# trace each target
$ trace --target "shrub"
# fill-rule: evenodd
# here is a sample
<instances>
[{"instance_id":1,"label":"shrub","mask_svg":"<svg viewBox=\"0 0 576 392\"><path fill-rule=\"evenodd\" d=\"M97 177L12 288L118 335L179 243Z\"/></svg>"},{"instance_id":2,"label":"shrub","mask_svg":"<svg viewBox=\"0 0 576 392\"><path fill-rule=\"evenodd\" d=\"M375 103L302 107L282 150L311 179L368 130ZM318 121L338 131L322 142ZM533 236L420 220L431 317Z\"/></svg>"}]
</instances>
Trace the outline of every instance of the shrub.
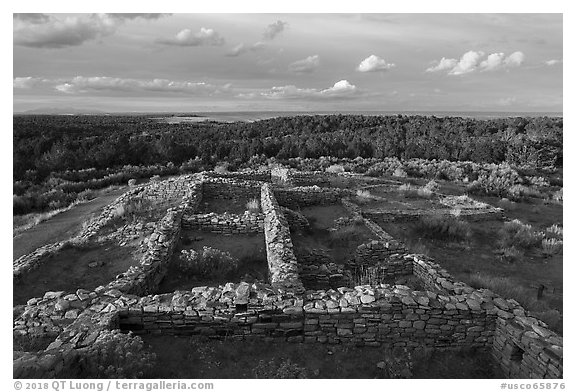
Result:
<instances>
[{"instance_id":1,"label":"shrub","mask_svg":"<svg viewBox=\"0 0 576 392\"><path fill-rule=\"evenodd\" d=\"M160 181L160 177L159 175L155 175L150 178L150 182L158 182Z\"/></svg>"},{"instance_id":2,"label":"shrub","mask_svg":"<svg viewBox=\"0 0 576 392\"><path fill-rule=\"evenodd\" d=\"M425 186L423 187L417 187L411 184L403 184L399 186L398 190L404 197L409 198L422 198L429 199L433 197L434 191L433 191Z\"/></svg>"},{"instance_id":3,"label":"shrub","mask_svg":"<svg viewBox=\"0 0 576 392\"><path fill-rule=\"evenodd\" d=\"M131 332L127 334L123 333L118 330L111 331L102 331L94 343L86 352L82 353L79 359L80 374L76 375L79 378L142 378L155 366L156 358L155 354L144 351L144 343L140 337L133 336Z\"/></svg>"},{"instance_id":4,"label":"shrub","mask_svg":"<svg viewBox=\"0 0 576 392\"><path fill-rule=\"evenodd\" d=\"M555 201L559 202L563 202L563 188L553 193L552 198Z\"/></svg>"},{"instance_id":5,"label":"shrub","mask_svg":"<svg viewBox=\"0 0 576 392\"><path fill-rule=\"evenodd\" d=\"M209 247L203 247L202 253L191 250L182 250L176 262L178 267L183 273L191 275L198 275L207 278L212 278L225 276L238 269L239 260L231 256L230 253Z\"/></svg>"},{"instance_id":6,"label":"shrub","mask_svg":"<svg viewBox=\"0 0 576 392\"><path fill-rule=\"evenodd\" d=\"M510 222L505 222L499 233L499 240L501 248L515 247L519 249L528 249L540 245L542 238L542 233L534 231L531 225L525 224L516 219Z\"/></svg>"},{"instance_id":7,"label":"shrub","mask_svg":"<svg viewBox=\"0 0 576 392\"><path fill-rule=\"evenodd\" d=\"M563 248L563 241L555 238L545 238L543 239L542 240L542 249L544 254L549 256L552 255L557 254L562 252Z\"/></svg>"},{"instance_id":8,"label":"shrub","mask_svg":"<svg viewBox=\"0 0 576 392\"><path fill-rule=\"evenodd\" d=\"M214 167L214 172L218 173L219 174L227 173L230 165L228 162L221 162Z\"/></svg>"},{"instance_id":9,"label":"shrub","mask_svg":"<svg viewBox=\"0 0 576 392\"><path fill-rule=\"evenodd\" d=\"M246 203L246 207L249 212L254 213L258 213L260 210L260 203L258 199L252 199Z\"/></svg>"},{"instance_id":10,"label":"shrub","mask_svg":"<svg viewBox=\"0 0 576 392\"><path fill-rule=\"evenodd\" d=\"M532 188L522 185L517 184L510 187L507 192L509 198L515 201L521 201L529 199L531 197L538 198L542 196L540 192L536 189Z\"/></svg>"},{"instance_id":11,"label":"shrub","mask_svg":"<svg viewBox=\"0 0 576 392\"><path fill-rule=\"evenodd\" d=\"M128 182L128 186L133 187L136 185L136 179L130 179Z\"/></svg>"},{"instance_id":12,"label":"shrub","mask_svg":"<svg viewBox=\"0 0 576 392\"><path fill-rule=\"evenodd\" d=\"M438 191L440 186L439 185L436 181L432 180L430 180L423 188L432 192L436 192Z\"/></svg>"},{"instance_id":13,"label":"shrub","mask_svg":"<svg viewBox=\"0 0 576 392\"><path fill-rule=\"evenodd\" d=\"M374 197L368 190L358 189L356 192L356 201L360 204L365 204L375 199Z\"/></svg>"},{"instance_id":14,"label":"shrub","mask_svg":"<svg viewBox=\"0 0 576 392\"><path fill-rule=\"evenodd\" d=\"M258 379L303 379L308 378L308 371L303 367L301 367L294 363L289 359L278 361L275 358L269 361L260 360L257 365L252 371L255 378Z\"/></svg>"},{"instance_id":15,"label":"shrub","mask_svg":"<svg viewBox=\"0 0 576 392\"><path fill-rule=\"evenodd\" d=\"M355 242L362 241L365 237L364 232L361 230L362 226L357 224L352 226L344 226L339 228L335 230L330 230L330 236L329 240L330 246L345 246L350 243Z\"/></svg>"},{"instance_id":16,"label":"shrub","mask_svg":"<svg viewBox=\"0 0 576 392\"><path fill-rule=\"evenodd\" d=\"M562 227L557 225L558 224L555 224L551 226L547 228L546 227L545 233L546 231L546 235L556 237L554 238L562 239L563 237L563 229Z\"/></svg>"},{"instance_id":17,"label":"shrub","mask_svg":"<svg viewBox=\"0 0 576 392\"><path fill-rule=\"evenodd\" d=\"M394 170L393 175L395 177L401 178L405 178L407 177L407 173L404 169L400 168L398 168Z\"/></svg>"},{"instance_id":18,"label":"shrub","mask_svg":"<svg viewBox=\"0 0 576 392\"><path fill-rule=\"evenodd\" d=\"M433 214L421 217L414 228L415 233L423 237L428 238L441 240L462 241L469 239L472 235L472 231L469 223L465 221L462 221L453 216L445 216Z\"/></svg>"},{"instance_id":19,"label":"shrub","mask_svg":"<svg viewBox=\"0 0 576 392\"><path fill-rule=\"evenodd\" d=\"M345 172L345 170L343 166L341 165L331 165L325 169L326 172L331 173L341 173Z\"/></svg>"},{"instance_id":20,"label":"shrub","mask_svg":"<svg viewBox=\"0 0 576 392\"><path fill-rule=\"evenodd\" d=\"M502 261L505 261L511 263L518 261L522 255L522 254L523 253L514 246L510 246L512 247L507 247L500 250L500 257Z\"/></svg>"}]
</instances>

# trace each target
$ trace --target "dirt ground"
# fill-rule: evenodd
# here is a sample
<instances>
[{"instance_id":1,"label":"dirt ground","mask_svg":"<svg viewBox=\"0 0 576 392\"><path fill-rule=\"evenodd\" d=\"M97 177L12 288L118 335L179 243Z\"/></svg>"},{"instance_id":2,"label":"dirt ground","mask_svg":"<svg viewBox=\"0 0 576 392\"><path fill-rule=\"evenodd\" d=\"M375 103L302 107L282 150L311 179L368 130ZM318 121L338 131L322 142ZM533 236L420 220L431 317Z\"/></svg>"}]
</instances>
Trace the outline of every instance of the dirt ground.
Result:
<instances>
[{"instance_id":1,"label":"dirt ground","mask_svg":"<svg viewBox=\"0 0 576 392\"><path fill-rule=\"evenodd\" d=\"M24 304L30 299L36 297L42 297L46 291L59 291L74 292L80 288L91 290L100 285L104 285L113 280L117 275L127 271L129 267L138 263L137 253L133 247L123 247L110 243L95 245L86 248L78 248L72 247L64 249L48 258L42 265L26 274L22 280L14 284L13 292L14 296L13 301L14 306Z\"/></svg>"},{"instance_id":2,"label":"dirt ground","mask_svg":"<svg viewBox=\"0 0 576 392\"><path fill-rule=\"evenodd\" d=\"M198 211L198 213L204 214L212 212L222 214L226 212L234 214L242 214L248 210L246 206L249 200L247 199L209 199L201 201Z\"/></svg>"},{"instance_id":3,"label":"dirt ground","mask_svg":"<svg viewBox=\"0 0 576 392\"><path fill-rule=\"evenodd\" d=\"M387 378L386 372L376 366L387 357L383 349L366 347L349 347L337 345L305 344L280 342L246 341L215 341L193 337L187 337L152 335L141 335L149 350L156 353L158 366L147 375L148 378L182 378L251 379L263 374L263 367L269 369L266 373L269 377L290 372L278 372L278 366L288 361L302 370L298 372L308 378L327 379L362 379ZM473 350L465 350L457 352L428 352L413 356L412 378L502 378L501 373L491 360L489 353Z\"/></svg>"},{"instance_id":4,"label":"dirt ground","mask_svg":"<svg viewBox=\"0 0 576 392\"><path fill-rule=\"evenodd\" d=\"M20 234L13 238L13 260L15 260L23 255L27 254L44 245L64 240L73 236L81 230L83 222L91 216L113 201L127 190L126 186L121 188L111 191L86 203L83 203L67 211L60 213Z\"/></svg>"}]
</instances>

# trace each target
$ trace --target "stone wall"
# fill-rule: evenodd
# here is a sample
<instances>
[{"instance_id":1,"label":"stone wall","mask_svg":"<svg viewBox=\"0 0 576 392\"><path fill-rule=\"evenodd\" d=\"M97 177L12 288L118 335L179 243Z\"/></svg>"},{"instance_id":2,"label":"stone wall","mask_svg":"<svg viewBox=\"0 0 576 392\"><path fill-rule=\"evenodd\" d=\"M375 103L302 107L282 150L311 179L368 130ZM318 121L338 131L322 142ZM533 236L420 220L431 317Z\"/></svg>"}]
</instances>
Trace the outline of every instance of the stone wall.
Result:
<instances>
[{"instance_id":1,"label":"stone wall","mask_svg":"<svg viewBox=\"0 0 576 392\"><path fill-rule=\"evenodd\" d=\"M395 347L490 347L496 317L482 310L449 308L450 301L431 292L411 291L407 286L359 286L354 289L324 290L308 292L301 298L276 294L275 290L266 287L248 286L247 308L237 311L238 285L228 284L224 286L210 288L200 287L188 292L145 297L119 314L121 328L139 333L161 333L209 336L213 338L232 338L243 339L254 337L285 340L291 342L322 343L347 343L359 345ZM246 286L242 292L246 295Z\"/></svg>"},{"instance_id":2,"label":"stone wall","mask_svg":"<svg viewBox=\"0 0 576 392\"><path fill-rule=\"evenodd\" d=\"M295 208L316 205L327 205L340 203L342 197L350 195L351 191L337 188L321 188L317 186L312 186L308 187L278 188L273 191L280 205L290 208Z\"/></svg>"},{"instance_id":3,"label":"stone wall","mask_svg":"<svg viewBox=\"0 0 576 392\"><path fill-rule=\"evenodd\" d=\"M352 277L349 271L345 269L343 265L336 264L331 256L325 251L321 249L312 249L308 251L300 251L296 253L299 269L299 274L304 286L307 290L326 289L336 289L340 287L348 287L352 285Z\"/></svg>"},{"instance_id":4,"label":"stone wall","mask_svg":"<svg viewBox=\"0 0 576 392\"><path fill-rule=\"evenodd\" d=\"M222 214L211 213L205 214L185 215L182 220L182 228L189 230L200 230L220 234L239 234L264 233L264 215L260 213L254 213L246 212L242 215L228 213Z\"/></svg>"},{"instance_id":5,"label":"stone wall","mask_svg":"<svg viewBox=\"0 0 576 392\"><path fill-rule=\"evenodd\" d=\"M208 178L203 181L203 197L206 199L226 199L247 200L260 198L260 190L261 182L237 180L230 178Z\"/></svg>"},{"instance_id":6,"label":"stone wall","mask_svg":"<svg viewBox=\"0 0 576 392\"><path fill-rule=\"evenodd\" d=\"M206 171L201 173L205 178L210 178L233 179L234 180L258 181L265 182L271 182L271 171L267 170L250 170L246 171L232 172L227 172L219 173L212 171Z\"/></svg>"},{"instance_id":7,"label":"stone wall","mask_svg":"<svg viewBox=\"0 0 576 392\"><path fill-rule=\"evenodd\" d=\"M264 183L261 188L261 205L264 216L264 229L266 244L270 281L273 286L283 288L297 292L303 291L303 287L298 275L298 270L297 261L293 251L293 246L287 221L283 214L269 185Z\"/></svg>"}]
</instances>

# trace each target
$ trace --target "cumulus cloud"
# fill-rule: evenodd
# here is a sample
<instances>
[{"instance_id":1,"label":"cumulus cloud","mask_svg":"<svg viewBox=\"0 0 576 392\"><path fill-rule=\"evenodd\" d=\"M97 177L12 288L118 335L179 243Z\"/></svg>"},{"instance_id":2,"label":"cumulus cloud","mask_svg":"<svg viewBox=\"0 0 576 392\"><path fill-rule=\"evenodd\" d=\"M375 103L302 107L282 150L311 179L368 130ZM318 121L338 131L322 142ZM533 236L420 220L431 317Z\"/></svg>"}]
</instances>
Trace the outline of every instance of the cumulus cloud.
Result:
<instances>
[{"instance_id":1,"label":"cumulus cloud","mask_svg":"<svg viewBox=\"0 0 576 392\"><path fill-rule=\"evenodd\" d=\"M507 69L521 66L525 59L525 55L519 51L513 53L507 56L503 53L494 53L490 54L484 58L484 52L480 51L469 51L462 55L460 59L444 58L444 57L433 66L426 69L426 72L432 72L447 71L448 75L462 75L478 71L493 71L501 69Z\"/></svg>"},{"instance_id":2,"label":"cumulus cloud","mask_svg":"<svg viewBox=\"0 0 576 392\"><path fill-rule=\"evenodd\" d=\"M360 72L372 72L385 71L395 66L396 64L388 63L383 59L375 55L371 55L365 59L360 63L356 69Z\"/></svg>"},{"instance_id":3,"label":"cumulus cloud","mask_svg":"<svg viewBox=\"0 0 576 392\"><path fill-rule=\"evenodd\" d=\"M549 66L553 66L558 64L561 63L561 60L556 59L552 59L544 62L545 65Z\"/></svg>"},{"instance_id":4,"label":"cumulus cloud","mask_svg":"<svg viewBox=\"0 0 576 392\"><path fill-rule=\"evenodd\" d=\"M289 65L289 71L296 73L310 73L315 71L318 67L320 63L320 59L318 55L313 55L301 60L299 60L294 62Z\"/></svg>"},{"instance_id":5,"label":"cumulus cloud","mask_svg":"<svg viewBox=\"0 0 576 392\"><path fill-rule=\"evenodd\" d=\"M505 57L504 53L495 53L488 55L486 59L479 64L480 68L485 71L489 71L494 70L498 68L503 64Z\"/></svg>"},{"instance_id":6,"label":"cumulus cloud","mask_svg":"<svg viewBox=\"0 0 576 392\"><path fill-rule=\"evenodd\" d=\"M269 91L263 92L260 95L267 98L274 99L296 99L300 98L323 99L340 99L355 96L358 92L357 87L353 85L346 80L342 80L337 82L331 87L325 89L299 88L293 85L278 87L272 87Z\"/></svg>"},{"instance_id":7,"label":"cumulus cloud","mask_svg":"<svg viewBox=\"0 0 576 392\"><path fill-rule=\"evenodd\" d=\"M167 39L160 39L156 42L166 45L181 46L220 46L226 42L215 29L201 27L200 31L195 33L188 29L184 29L177 33L175 37Z\"/></svg>"},{"instance_id":8,"label":"cumulus cloud","mask_svg":"<svg viewBox=\"0 0 576 392\"><path fill-rule=\"evenodd\" d=\"M244 54L249 52L253 52L261 49L265 47L266 45L265 43L261 42L257 42L251 45L247 45L243 43L238 44L227 53L226 52L226 56L232 57L236 57Z\"/></svg>"},{"instance_id":9,"label":"cumulus cloud","mask_svg":"<svg viewBox=\"0 0 576 392\"><path fill-rule=\"evenodd\" d=\"M112 34L117 29L117 21L103 14L93 14L86 16L67 16L61 19L51 16L44 18L36 19L33 23L29 19L14 19L14 44L16 45L39 48L60 48L79 45L86 41Z\"/></svg>"},{"instance_id":10,"label":"cumulus cloud","mask_svg":"<svg viewBox=\"0 0 576 392\"><path fill-rule=\"evenodd\" d=\"M285 28L288 24L289 23L279 20L267 26L263 34L264 38L268 40L272 40L273 39L279 34L284 31Z\"/></svg>"},{"instance_id":11,"label":"cumulus cloud","mask_svg":"<svg viewBox=\"0 0 576 392\"><path fill-rule=\"evenodd\" d=\"M42 78L30 77L15 77L13 80L13 88L20 89L28 89L33 87L37 85L42 82Z\"/></svg>"},{"instance_id":12,"label":"cumulus cloud","mask_svg":"<svg viewBox=\"0 0 576 392\"><path fill-rule=\"evenodd\" d=\"M473 51L469 51L464 54L454 68L449 71L449 74L454 75L460 75L468 73L475 71L478 64L484 53L480 51L480 52Z\"/></svg>"},{"instance_id":13,"label":"cumulus cloud","mask_svg":"<svg viewBox=\"0 0 576 392\"><path fill-rule=\"evenodd\" d=\"M113 34L119 26L127 20L139 18L150 20L159 18L164 14L90 14L59 17L43 14L14 14L14 21L13 40L15 45L37 48L61 48L80 45L87 41L101 38Z\"/></svg>"},{"instance_id":14,"label":"cumulus cloud","mask_svg":"<svg viewBox=\"0 0 576 392\"><path fill-rule=\"evenodd\" d=\"M446 70L454 68L458 63L458 59L451 59L445 58L443 57L436 65L427 69L426 68L426 72L434 72Z\"/></svg>"},{"instance_id":15,"label":"cumulus cloud","mask_svg":"<svg viewBox=\"0 0 576 392\"><path fill-rule=\"evenodd\" d=\"M524 60L525 60L525 56L522 52L518 51L517 51L508 56L504 61L504 64L509 67L517 67L523 64Z\"/></svg>"},{"instance_id":16,"label":"cumulus cloud","mask_svg":"<svg viewBox=\"0 0 576 392\"><path fill-rule=\"evenodd\" d=\"M162 92L183 93L197 95L210 95L225 91L230 89L230 85L220 86L211 85L203 82L175 81L164 79L141 79L121 78L102 76L88 77L78 76L66 81L55 85L54 88L63 93L73 94L94 91L99 91L150 92Z\"/></svg>"}]
</instances>

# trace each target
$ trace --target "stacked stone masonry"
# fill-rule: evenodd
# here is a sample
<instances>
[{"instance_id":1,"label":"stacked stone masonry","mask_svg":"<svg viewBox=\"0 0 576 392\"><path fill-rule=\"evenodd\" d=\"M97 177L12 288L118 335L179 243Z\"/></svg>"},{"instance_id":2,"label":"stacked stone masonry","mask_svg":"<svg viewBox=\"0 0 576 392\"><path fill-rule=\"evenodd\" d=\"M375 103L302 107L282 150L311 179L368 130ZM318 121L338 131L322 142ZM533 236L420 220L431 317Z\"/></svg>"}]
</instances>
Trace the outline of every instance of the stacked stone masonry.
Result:
<instances>
[{"instance_id":1,"label":"stacked stone masonry","mask_svg":"<svg viewBox=\"0 0 576 392\"><path fill-rule=\"evenodd\" d=\"M350 191L332 188L272 186L283 172L273 170L269 173L248 173L244 177L205 173L162 181L132 189L113 203L81 233L83 239L95 235L117 205L141 196L180 200L155 226L146 241L146 250L139 263L108 284L89 291L80 288L74 292L48 292L41 298L33 298L14 316L14 338L48 337L54 340L40 352L14 352L13 377L18 378L64 378L85 364L86 357L91 355L95 342L111 330L119 328L125 331L209 336L214 338L282 340L290 342L348 344L382 347L434 347L438 348L479 347L488 348L509 378L561 378L563 374L563 339L525 311L516 301L504 299L488 290L477 290L457 281L430 258L411 254L350 202L342 200L343 205L365 223L378 239L358 247L350 267L378 268L383 276L412 275L422 283L423 291L414 290L406 286L381 284L351 287L344 274L342 287L332 276L344 271L339 267L314 272L313 265L331 265L320 251L304 255L301 265L293 253L289 224L299 220L287 219L282 207L334 204L350 195ZM217 287L202 287L160 295L152 295L165 274L183 227L199 224L202 215L195 215L202 198L232 197L245 185L247 190L240 197L260 197L263 214L257 215L265 236L271 284L226 283ZM43 252L57 252L60 244L53 244L28 255L32 260ZM14 262L14 276L27 271L26 262ZM283 173L290 178L291 170ZM225 218L214 216L218 222Z\"/></svg>"}]
</instances>

